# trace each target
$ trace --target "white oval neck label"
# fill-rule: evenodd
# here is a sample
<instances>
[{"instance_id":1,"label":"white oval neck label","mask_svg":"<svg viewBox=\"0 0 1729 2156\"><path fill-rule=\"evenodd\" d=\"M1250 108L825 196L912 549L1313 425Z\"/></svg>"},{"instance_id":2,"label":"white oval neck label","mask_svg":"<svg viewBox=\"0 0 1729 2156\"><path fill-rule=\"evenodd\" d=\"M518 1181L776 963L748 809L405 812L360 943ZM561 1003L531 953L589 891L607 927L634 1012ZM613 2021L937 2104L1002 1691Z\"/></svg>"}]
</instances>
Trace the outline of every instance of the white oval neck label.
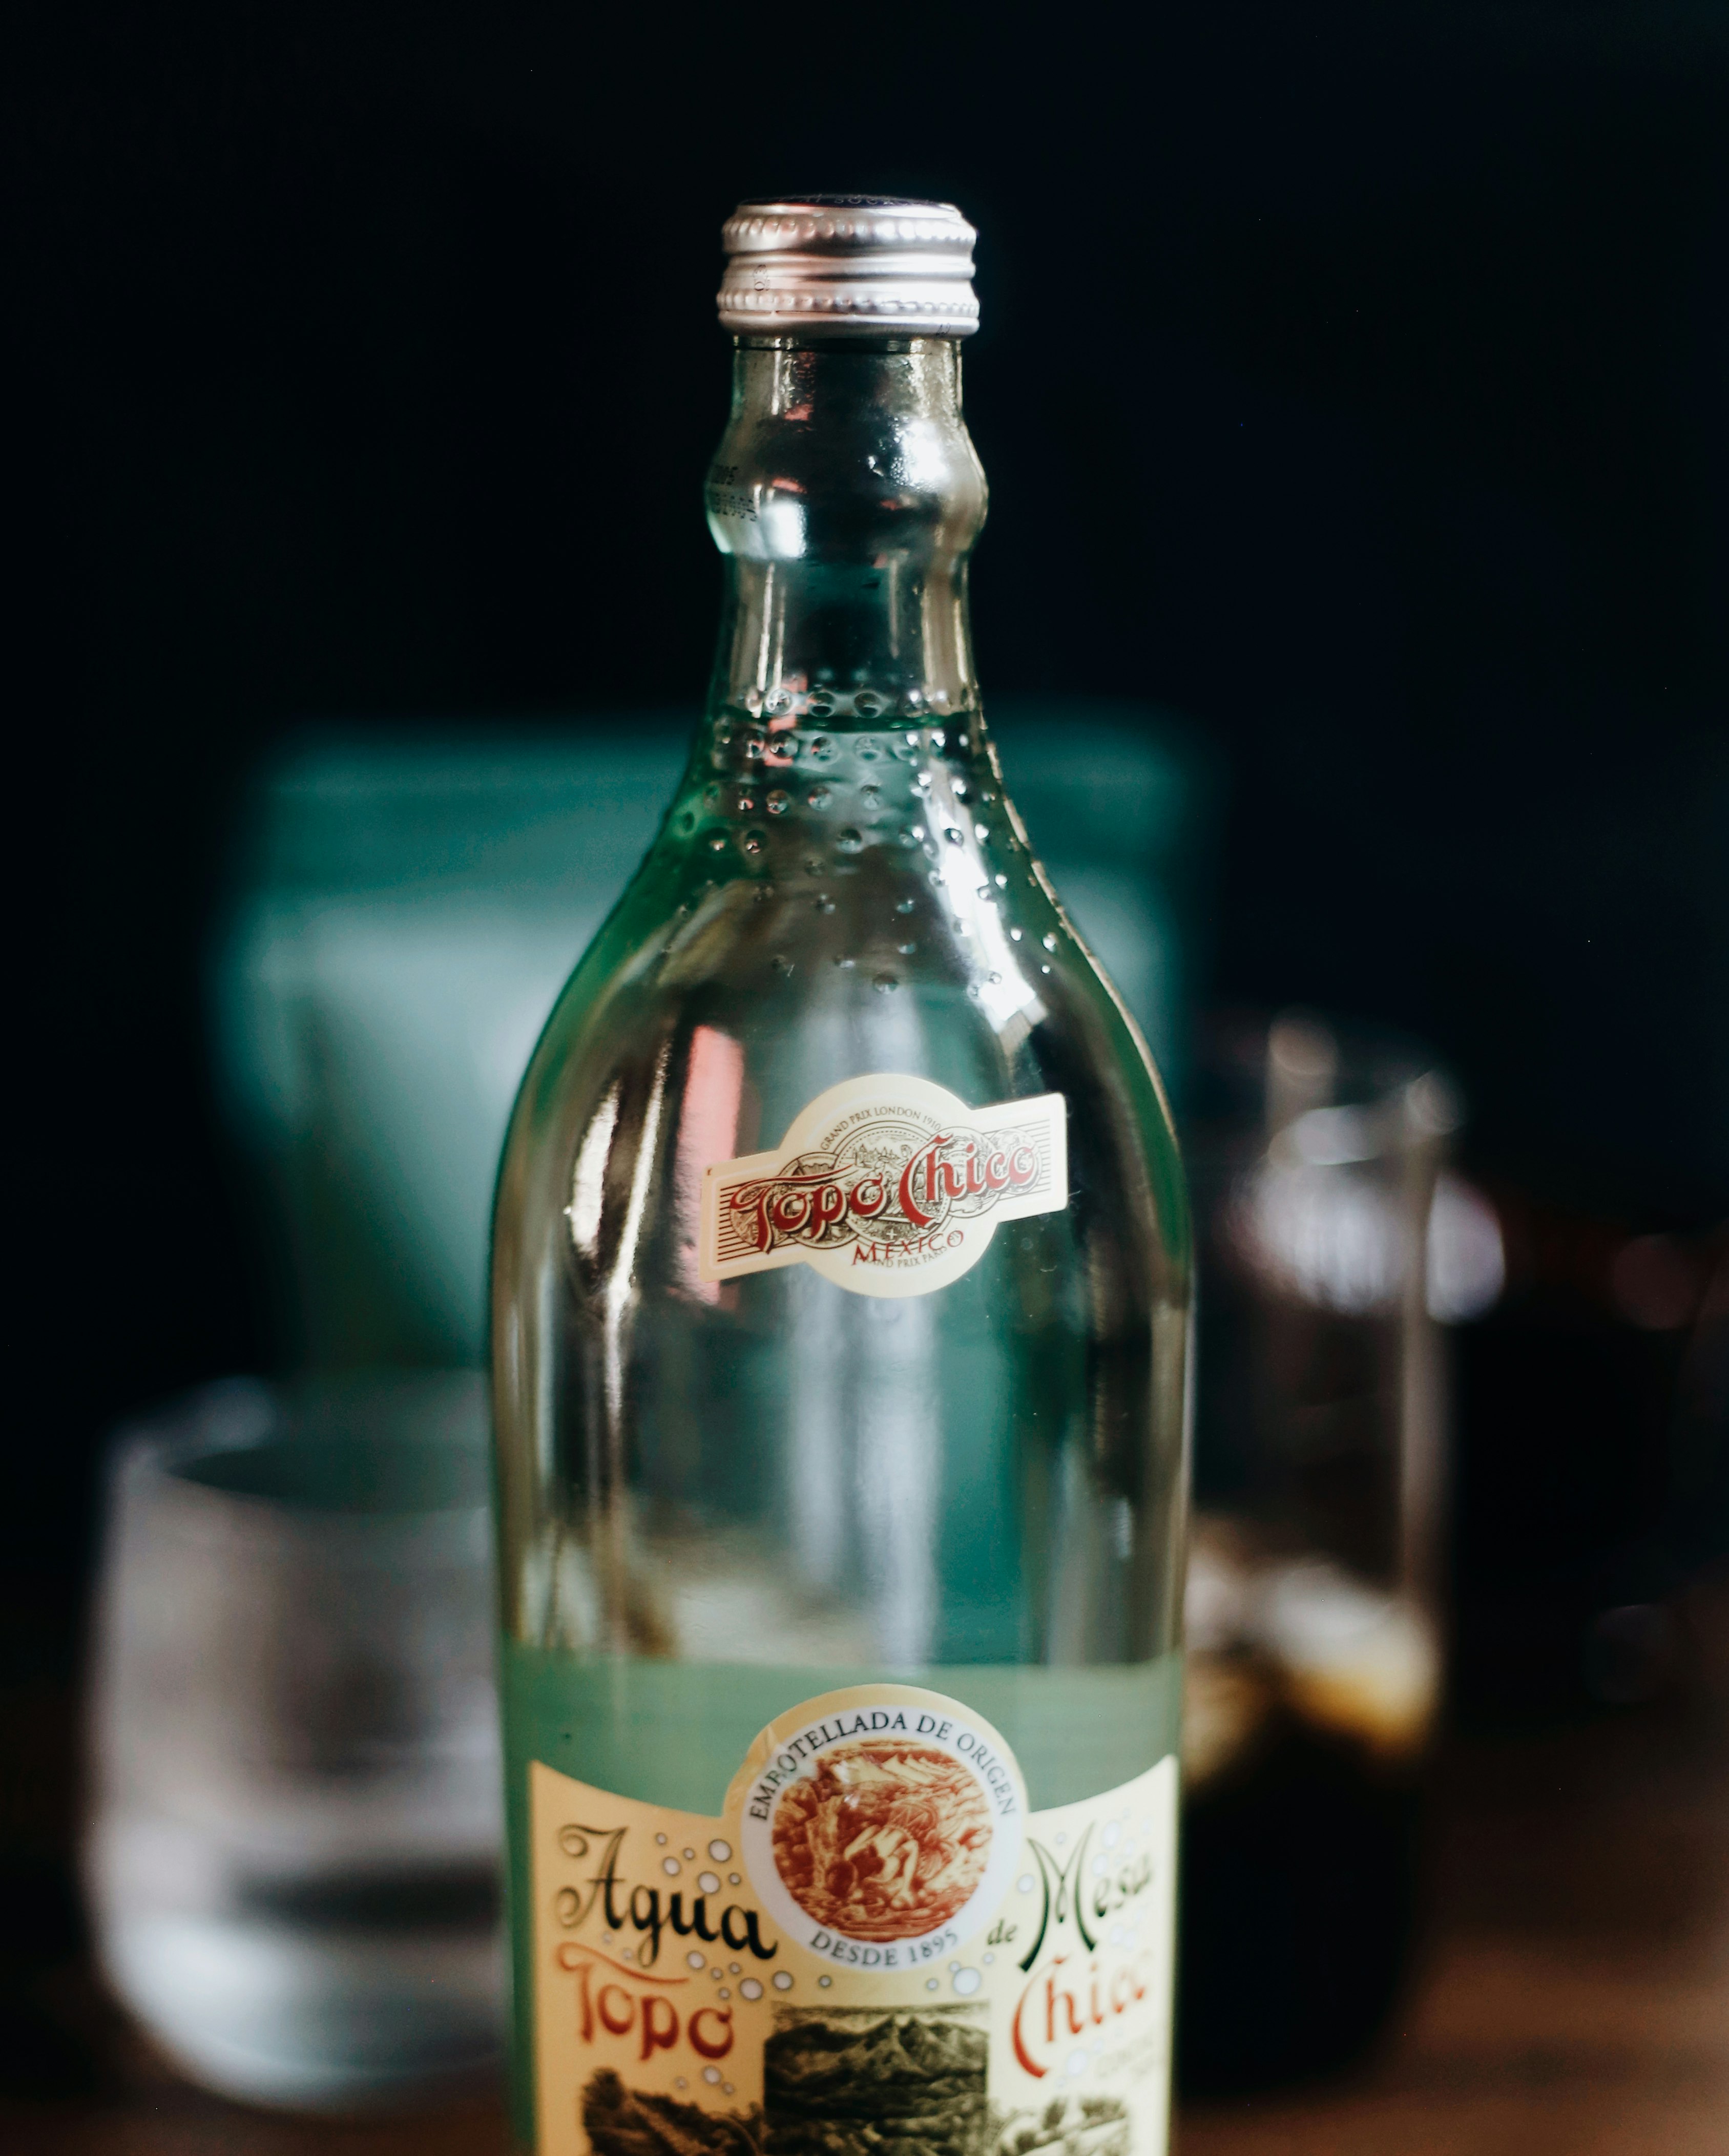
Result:
<instances>
[{"instance_id":1,"label":"white oval neck label","mask_svg":"<svg viewBox=\"0 0 1729 2156\"><path fill-rule=\"evenodd\" d=\"M1068 1202L1065 1101L1056 1093L973 1109L942 1087L912 1076L878 1073L845 1081L823 1092L796 1116L778 1148L709 1167L703 1179L700 1276L711 1283L801 1262L852 1291L888 1297L922 1294L952 1283L979 1261L1000 1223L1065 1209Z\"/></svg>"}]
</instances>

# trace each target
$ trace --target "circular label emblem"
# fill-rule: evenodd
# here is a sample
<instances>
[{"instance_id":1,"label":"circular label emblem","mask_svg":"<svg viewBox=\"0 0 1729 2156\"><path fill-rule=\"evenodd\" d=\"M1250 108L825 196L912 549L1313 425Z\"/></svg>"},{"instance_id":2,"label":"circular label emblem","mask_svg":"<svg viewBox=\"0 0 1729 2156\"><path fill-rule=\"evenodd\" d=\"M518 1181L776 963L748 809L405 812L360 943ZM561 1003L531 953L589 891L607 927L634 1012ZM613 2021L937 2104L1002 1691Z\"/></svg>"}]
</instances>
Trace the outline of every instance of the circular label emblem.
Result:
<instances>
[{"instance_id":1,"label":"circular label emblem","mask_svg":"<svg viewBox=\"0 0 1729 2156\"><path fill-rule=\"evenodd\" d=\"M1022 1851L1026 1813L1020 1777L1006 1745L990 1726L943 1696L911 1687L871 1686L827 1696L771 1726L757 1741L740 1788L741 1847L754 1887L790 1937L808 1950L856 1967L894 1970L911 1966L940 1945L955 1945L988 1921L1011 1881Z\"/></svg>"}]
</instances>

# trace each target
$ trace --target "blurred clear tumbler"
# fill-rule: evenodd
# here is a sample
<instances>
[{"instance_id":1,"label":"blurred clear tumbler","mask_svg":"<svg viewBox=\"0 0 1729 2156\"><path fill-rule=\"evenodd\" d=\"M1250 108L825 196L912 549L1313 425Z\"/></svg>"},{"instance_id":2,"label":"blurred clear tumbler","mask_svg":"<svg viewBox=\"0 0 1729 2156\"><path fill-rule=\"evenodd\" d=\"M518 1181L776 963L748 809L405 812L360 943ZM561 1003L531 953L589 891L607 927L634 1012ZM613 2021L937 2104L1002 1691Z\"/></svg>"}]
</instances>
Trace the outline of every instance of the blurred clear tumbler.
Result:
<instances>
[{"instance_id":1,"label":"blurred clear tumbler","mask_svg":"<svg viewBox=\"0 0 1729 2156\"><path fill-rule=\"evenodd\" d=\"M94 1805L85 1861L100 1950L111 1984L170 2056L196 2080L239 2099L310 2109L362 2108L460 2080L496 2055L501 2009L496 1879L500 1824L483 1408L477 1380L460 1377L327 1386L285 1397L247 1382L216 1387L124 1441L115 1461L95 1631L91 1740Z\"/></svg>"}]
</instances>

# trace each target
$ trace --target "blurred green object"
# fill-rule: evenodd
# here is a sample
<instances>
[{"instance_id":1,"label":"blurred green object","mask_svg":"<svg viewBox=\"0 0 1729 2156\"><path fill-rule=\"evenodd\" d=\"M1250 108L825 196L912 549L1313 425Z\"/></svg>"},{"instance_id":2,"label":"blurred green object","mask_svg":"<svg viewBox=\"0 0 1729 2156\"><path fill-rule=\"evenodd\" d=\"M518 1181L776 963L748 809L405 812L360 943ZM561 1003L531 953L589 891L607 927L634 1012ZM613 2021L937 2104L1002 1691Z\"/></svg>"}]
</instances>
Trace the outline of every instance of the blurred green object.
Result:
<instances>
[{"instance_id":1,"label":"blurred green object","mask_svg":"<svg viewBox=\"0 0 1729 2156\"><path fill-rule=\"evenodd\" d=\"M241 829L233 906L214 967L213 1011L219 1094L254 1177L283 1322L282 1362L307 1370L477 1365L483 1358L487 1226L498 1150L519 1078L556 995L647 847L682 770L691 730L687 714L631 714L515 737L469 729L332 731L303 736L259 777ZM1180 1096L1188 1060L1188 1017L1205 963L1211 842L1219 791L1213 761L1181 721L1147 705L998 698L989 716L1034 843L1075 921L1140 1022L1169 1086Z\"/></svg>"}]
</instances>

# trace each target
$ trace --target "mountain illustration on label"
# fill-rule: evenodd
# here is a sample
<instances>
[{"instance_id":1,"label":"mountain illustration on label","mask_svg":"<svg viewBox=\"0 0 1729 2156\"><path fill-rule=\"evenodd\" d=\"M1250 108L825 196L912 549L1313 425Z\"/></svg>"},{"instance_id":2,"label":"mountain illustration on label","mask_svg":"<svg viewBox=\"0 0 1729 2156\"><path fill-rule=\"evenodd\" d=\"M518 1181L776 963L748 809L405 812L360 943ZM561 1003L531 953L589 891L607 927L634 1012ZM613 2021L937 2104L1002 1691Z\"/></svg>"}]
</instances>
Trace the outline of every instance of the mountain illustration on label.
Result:
<instances>
[{"instance_id":1,"label":"mountain illustration on label","mask_svg":"<svg viewBox=\"0 0 1729 2156\"><path fill-rule=\"evenodd\" d=\"M927 1292L961 1276L984 1255L999 1223L1064 1209L1068 1202L1065 1102L1059 1093L973 1109L942 1087L912 1076L881 1073L845 1081L818 1096L794 1120L779 1147L708 1168L702 1188L700 1277L711 1282L802 1261L854 1292L898 1296Z\"/></svg>"}]
</instances>

